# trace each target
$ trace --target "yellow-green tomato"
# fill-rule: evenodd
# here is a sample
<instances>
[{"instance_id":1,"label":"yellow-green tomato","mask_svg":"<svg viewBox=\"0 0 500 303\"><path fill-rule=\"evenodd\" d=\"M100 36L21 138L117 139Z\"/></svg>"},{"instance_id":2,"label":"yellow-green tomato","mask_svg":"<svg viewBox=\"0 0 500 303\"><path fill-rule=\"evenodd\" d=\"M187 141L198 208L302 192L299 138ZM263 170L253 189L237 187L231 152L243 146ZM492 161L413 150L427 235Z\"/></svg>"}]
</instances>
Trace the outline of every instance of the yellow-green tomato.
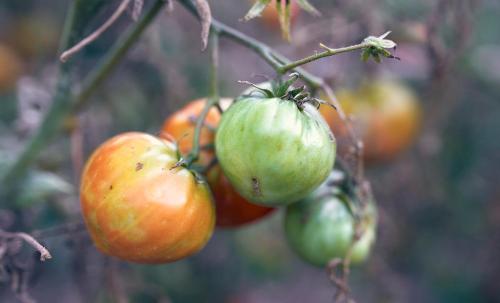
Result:
<instances>
[{"instance_id":1,"label":"yellow-green tomato","mask_svg":"<svg viewBox=\"0 0 500 303\"><path fill-rule=\"evenodd\" d=\"M310 193L315 189L326 179L334 163L336 147L335 140L326 123L314 106L307 103L299 107L296 102L279 98L273 98L255 95L239 98L223 115L216 134L216 155L226 176L238 192L248 200L258 204L272 206L285 205L297 201Z\"/></svg>"},{"instance_id":2,"label":"yellow-green tomato","mask_svg":"<svg viewBox=\"0 0 500 303\"><path fill-rule=\"evenodd\" d=\"M304 261L317 266L325 266L330 261L336 258L345 258L349 248L353 242L355 231L355 222L353 216L346 206L344 199L349 199L345 196L336 194L332 192L325 192L324 187L319 189L305 199L288 207L285 216L285 233L290 246ZM350 257L351 264L362 263L368 256L375 240L376 218L375 205L371 204L367 208L367 216L362 220L360 225L363 232L360 238L353 245Z\"/></svg>"},{"instance_id":3,"label":"yellow-green tomato","mask_svg":"<svg viewBox=\"0 0 500 303\"><path fill-rule=\"evenodd\" d=\"M182 167L172 168L178 160L177 151L174 144L144 133L132 132L118 135L105 142L95 151L87 162L83 172L80 189L82 213L89 232L97 248L104 253L129 261L141 263L163 263L172 262L190 256L203 248L212 235L215 223L215 212L212 197L207 184L198 181L188 169Z\"/></svg>"}]
</instances>

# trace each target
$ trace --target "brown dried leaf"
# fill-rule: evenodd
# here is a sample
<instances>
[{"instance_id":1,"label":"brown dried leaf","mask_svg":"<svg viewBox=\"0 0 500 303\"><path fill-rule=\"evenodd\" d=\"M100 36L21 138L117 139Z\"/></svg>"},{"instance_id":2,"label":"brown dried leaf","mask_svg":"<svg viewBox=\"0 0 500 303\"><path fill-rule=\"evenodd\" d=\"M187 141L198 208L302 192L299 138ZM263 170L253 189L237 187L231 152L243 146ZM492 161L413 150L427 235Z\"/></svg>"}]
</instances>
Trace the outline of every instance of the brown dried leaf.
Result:
<instances>
[{"instance_id":1,"label":"brown dried leaf","mask_svg":"<svg viewBox=\"0 0 500 303\"><path fill-rule=\"evenodd\" d=\"M210 7L207 1L208 0L196 0L195 3L198 13L200 17L200 21L202 26L201 34L202 44L202 50L205 50L207 46L208 42L208 37L209 35L212 18Z\"/></svg>"}]
</instances>

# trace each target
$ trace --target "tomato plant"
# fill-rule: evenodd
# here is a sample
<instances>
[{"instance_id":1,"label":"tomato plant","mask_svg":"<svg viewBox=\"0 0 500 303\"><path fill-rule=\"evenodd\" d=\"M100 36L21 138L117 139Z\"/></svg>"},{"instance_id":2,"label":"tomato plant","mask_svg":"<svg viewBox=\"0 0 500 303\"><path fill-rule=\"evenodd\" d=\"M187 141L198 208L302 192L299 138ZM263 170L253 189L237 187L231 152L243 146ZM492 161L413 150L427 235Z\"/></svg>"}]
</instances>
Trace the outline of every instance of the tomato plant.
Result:
<instances>
[{"instance_id":1,"label":"tomato plant","mask_svg":"<svg viewBox=\"0 0 500 303\"><path fill-rule=\"evenodd\" d=\"M353 243L356 229L354 216L348 206L351 201L347 195L341 192L339 188L332 187L326 182L315 191L315 192L299 202L287 207L285 218L285 233L291 248L302 258L313 265L324 266L334 258L344 258L352 244L352 249L350 257L351 263L356 264L365 260L368 256L375 240L376 218L376 211L374 203L367 205L360 225L363 232L358 240Z\"/></svg>"},{"instance_id":2,"label":"tomato plant","mask_svg":"<svg viewBox=\"0 0 500 303\"><path fill-rule=\"evenodd\" d=\"M22 70L22 65L20 60L15 52L7 46L0 44L0 92L6 91L11 89L14 87L17 80L21 74Z\"/></svg>"},{"instance_id":3,"label":"tomato plant","mask_svg":"<svg viewBox=\"0 0 500 303\"><path fill-rule=\"evenodd\" d=\"M302 198L311 192L326 179L334 163L336 144L332 133L314 106L300 98L302 91L291 88L288 80L285 84L273 86L273 91L264 89L262 94L243 95L224 113L216 135L216 153L220 164L225 174L236 189L242 196L255 203L272 206L289 204Z\"/></svg>"},{"instance_id":4,"label":"tomato plant","mask_svg":"<svg viewBox=\"0 0 500 303\"><path fill-rule=\"evenodd\" d=\"M261 206L250 203L238 193L235 190L224 175L219 165L215 164L206 173L207 179L215 199L216 205L216 225L222 227L234 227L249 223L261 218L273 211L273 208ZM170 136L179 141L180 151L185 154L191 151L192 147L195 124L194 120L197 119L206 103L206 99L199 99L191 102L186 106L173 114L166 120L161 131L161 136L166 137ZM206 146L214 143L215 129L209 129L217 127L221 116L216 108L212 108L208 113L205 122L206 126L201 129L200 138L200 144ZM203 165L208 165L214 157L213 152L213 148L206 148L201 151L199 162ZM224 98L220 100L221 107L225 109L232 103L232 99L228 98Z\"/></svg>"},{"instance_id":5,"label":"tomato plant","mask_svg":"<svg viewBox=\"0 0 500 303\"><path fill-rule=\"evenodd\" d=\"M418 132L421 118L420 113L421 109L417 98L411 90L401 82L384 80L379 80L374 82L363 84L357 91L339 90L337 96L346 113L354 117L353 125L356 133L363 140L365 147L365 159L371 161L384 160L392 158L407 148L414 140ZM334 110L327 107L321 107L321 113L339 139L345 139L347 135L347 130Z\"/></svg>"},{"instance_id":6,"label":"tomato plant","mask_svg":"<svg viewBox=\"0 0 500 303\"><path fill-rule=\"evenodd\" d=\"M87 162L82 177L80 190L82 211L88 229L97 248L104 253L129 261L143 263L161 263L174 261L196 253L207 243L213 231L215 220L215 213L211 195L207 184L197 181L192 172L182 167L172 168L178 161L176 148L174 144L143 133L125 133L116 136L103 143L92 155Z\"/></svg>"}]
</instances>

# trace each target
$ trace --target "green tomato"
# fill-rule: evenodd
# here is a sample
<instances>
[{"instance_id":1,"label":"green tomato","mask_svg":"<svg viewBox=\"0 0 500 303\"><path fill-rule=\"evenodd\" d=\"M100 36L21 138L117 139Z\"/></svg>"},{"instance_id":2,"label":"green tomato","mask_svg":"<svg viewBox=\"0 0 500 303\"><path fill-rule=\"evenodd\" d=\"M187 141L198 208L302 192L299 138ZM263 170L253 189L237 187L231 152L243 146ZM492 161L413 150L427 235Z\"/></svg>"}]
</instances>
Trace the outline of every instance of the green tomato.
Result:
<instances>
[{"instance_id":1,"label":"green tomato","mask_svg":"<svg viewBox=\"0 0 500 303\"><path fill-rule=\"evenodd\" d=\"M296 102L279 98L253 95L240 97L223 115L216 134L216 154L223 171L237 191L248 200L263 205L274 206L290 204L306 196L319 186L327 177L334 163L336 146L334 137L323 119L314 106L307 103L298 106Z\"/></svg>"},{"instance_id":2,"label":"green tomato","mask_svg":"<svg viewBox=\"0 0 500 303\"><path fill-rule=\"evenodd\" d=\"M350 211L346 205L347 196L335 192L332 188L326 189L326 185L322 185L319 189L305 199L288 207L285 216L285 231L287 240L291 248L303 259L307 262L317 266L326 266L333 258L344 258L353 241L355 230L355 221ZM350 260L352 264L358 264L366 260L375 241L376 219L376 209L374 204L370 203L367 207L361 223L361 229L363 233L358 241L353 245Z\"/></svg>"}]
</instances>

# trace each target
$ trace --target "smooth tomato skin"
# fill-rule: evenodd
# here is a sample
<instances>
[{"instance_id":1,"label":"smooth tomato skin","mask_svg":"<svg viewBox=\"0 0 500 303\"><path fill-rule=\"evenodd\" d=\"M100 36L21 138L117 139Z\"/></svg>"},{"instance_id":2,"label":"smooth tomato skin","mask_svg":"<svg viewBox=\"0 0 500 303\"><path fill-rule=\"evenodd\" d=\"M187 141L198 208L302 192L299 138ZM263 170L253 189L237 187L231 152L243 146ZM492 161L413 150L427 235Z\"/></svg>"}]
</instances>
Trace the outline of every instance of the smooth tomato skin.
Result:
<instances>
[{"instance_id":1,"label":"smooth tomato skin","mask_svg":"<svg viewBox=\"0 0 500 303\"><path fill-rule=\"evenodd\" d=\"M206 97L191 102L180 110L171 115L164 123L159 136L166 139L170 136L177 140L178 142L180 152L185 155L192 149L193 138L195 129L196 118L200 115L207 101ZM205 124L210 127L215 128L218 124L221 118L221 113L214 107L209 110L205 120ZM202 127L200 134L200 146L213 143L215 136L215 132L207 127ZM199 161L202 165L206 165L210 162L214 155L213 151L209 150L202 150L200 153L200 157ZM223 98L219 101L223 107L233 101L229 98Z\"/></svg>"},{"instance_id":2,"label":"smooth tomato skin","mask_svg":"<svg viewBox=\"0 0 500 303\"><path fill-rule=\"evenodd\" d=\"M0 93L10 90L14 88L17 80L21 76L22 70L22 65L21 60L15 52L11 48L6 45L0 44Z\"/></svg>"},{"instance_id":3,"label":"smooth tomato skin","mask_svg":"<svg viewBox=\"0 0 500 303\"><path fill-rule=\"evenodd\" d=\"M260 205L275 206L290 204L306 196L322 183L328 175L334 163L336 145L335 140L328 127L315 108L307 103L304 111L299 110L294 102L275 98L241 97L224 113L216 135L216 154L224 173L238 192L248 200Z\"/></svg>"},{"instance_id":4,"label":"smooth tomato skin","mask_svg":"<svg viewBox=\"0 0 500 303\"><path fill-rule=\"evenodd\" d=\"M181 167L171 170L172 166L178 161L174 144L144 133L132 132L118 135L110 139L97 148L87 162L82 175L80 194L82 211L85 222L93 241L99 250L106 254L128 261L140 263L163 263L172 262L189 256L199 251L211 237L215 222L215 212L210 191L206 184L198 182L190 171Z\"/></svg>"},{"instance_id":5,"label":"smooth tomato skin","mask_svg":"<svg viewBox=\"0 0 500 303\"><path fill-rule=\"evenodd\" d=\"M207 174L207 179L214 196L216 203L216 225L220 227L238 227L255 221L264 217L273 212L275 208L261 206L249 202L238 193L224 175L219 165L215 165Z\"/></svg>"},{"instance_id":6,"label":"smooth tomato skin","mask_svg":"<svg viewBox=\"0 0 500 303\"><path fill-rule=\"evenodd\" d=\"M409 147L418 133L421 120L421 110L417 97L409 88L398 82L385 80L381 80L363 85L358 91L341 90L336 96L347 114L355 117L353 124L356 133L364 141L365 149L364 156L367 161L374 162L391 159ZM326 106L322 106L320 110L323 116L340 140L347 140L348 133L337 114L336 111Z\"/></svg>"},{"instance_id":7,"label":"smooth tomato skin","mask_svg":"<svg viewBox=\"0 0 500 303\"><path fill-rule=\"evenodd\" d=\"M265 24L270 27L280 29L280 24L278 11L276 7L276 0L272 0L271 2L262 13L262 19ZM300 12L299 6L292 0L290 4L290 24L293 25ZM282 1L282 5L283 11L285 6L285 1Z\"/></svg>"},{"instance_id":8,"label":"smooth tomato skin","mask_svg":"<svg viewBox=\"0 0 500 303\"><path fill-rule=\"evenodd\" d=\"M223 173L219 165L214 165L207 173L207 179L215 199L216 207L216 225L220 227L238 227L255 221L271 213L274 209L253 204L249 202L236 192ZM191 150L192 146L192 140L195 126L192 118L197 118L202 111L207 100L205 98L192 101L188 105L171 115L165 122L161 131L160 137L167 138L170 136L179 141L181 152L185 154ZM212 108L208 113L205 123L215 128L218 126L221 116L216 108ZM214 143L215 132L203 127L200 134L200 145L209 144ZM215 156L213 151L205 150L200 153L200 158L199 162L203 165L208 165ZM222 109L227 109L233 101L229 98L221 98L220 102Z\"/></svg>"},{"instance_id":9,"label":"smooth tomato skin","mask_svg":"<svg viewBox=\"0 0 500 303\"><path fill-rule=\"evenodd\" d=\"M333 195L324 195L323 189L321 188L307 198L287 207L285 218L285 232L287 240L291 248L304 260L313 265L322 267L327 265L329 261L335 258L344 258L352 242L355 230L354 219L343 202L340 197ZM365 224L365 230L362 236L353 246L350 259L352 264L358 264L366 260L369 255L372 246L375 240L376 218L376 212L374 204L368 206L370 215L362 224Z\"/></svg>"}]
</instances>

